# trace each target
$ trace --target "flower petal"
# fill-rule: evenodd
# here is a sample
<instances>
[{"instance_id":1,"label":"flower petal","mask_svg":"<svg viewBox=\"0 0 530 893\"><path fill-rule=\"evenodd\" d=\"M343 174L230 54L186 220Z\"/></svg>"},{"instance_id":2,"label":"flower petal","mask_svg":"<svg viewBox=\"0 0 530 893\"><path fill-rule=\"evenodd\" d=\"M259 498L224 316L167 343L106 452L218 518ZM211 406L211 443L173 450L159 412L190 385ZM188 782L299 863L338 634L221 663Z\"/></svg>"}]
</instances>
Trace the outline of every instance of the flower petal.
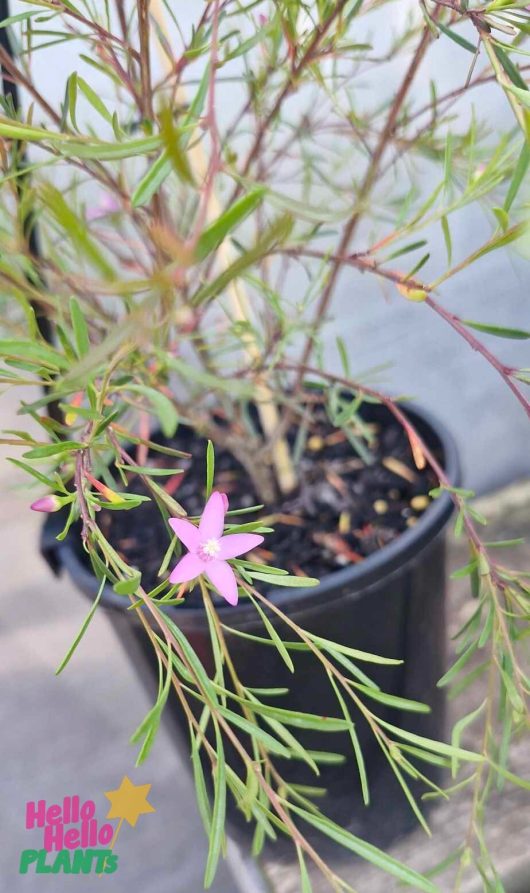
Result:
<instances>
[{"instance_id":1,"label":"flower petal","mask_svg":"<svg viewBox=\"0 0 530 893\"><path fill-rule=\"evenodd\" d=\"M263 536L255 534L243 534L229 534L222 537L219 541L220 549L217 556L220 559L224 560L241 555L251 550L261 544L265 540Z\"/></svg>"},{"instance_id":2,"label":"flower petal","mask_svg":"<svg viewBox=\"0 0 530 893\"><path fill-rule=\"evenodd\" d=\"M238 601L237 581L233 570L227 562L219 560L204 562L204 573L220 594L230 605L236 605Z\"/></svg>"},{"instance_id":3,"label":"flower petal","mask_svg":"<svg viewBox=\"0 0 530 893\"><path fill-rule=\"evenodd\" d=\"M202 515L199 526L200 540L202 541L210 539L219 539L223 532L225 510L223 496L220 492L214 490L207 502Z\"/></svg>"},{"instance_id":4,"label":"flower petal","mask_svg":"<svg viewBox=\"0 0 530 893\"><path fill-rule=\"evenodd\" d=\"M169 578L170 583L177 584L187 582L200 575L204 571L205 563L195 554L189 553L182 557L172 572Z\"/></svg>"},{"instance_id":5,"label":"flower petal","mask_svg":"<svg viewBox=\"0 0 530 893\"><path fill-rule=\"evenodd\" d=\"M200 542L199 532L198 528L189 521L185 519L177 518L170 518L168 522L171 527L179 539L190 551L194 552L198 549Z\"/></svg>"}]
</instances>

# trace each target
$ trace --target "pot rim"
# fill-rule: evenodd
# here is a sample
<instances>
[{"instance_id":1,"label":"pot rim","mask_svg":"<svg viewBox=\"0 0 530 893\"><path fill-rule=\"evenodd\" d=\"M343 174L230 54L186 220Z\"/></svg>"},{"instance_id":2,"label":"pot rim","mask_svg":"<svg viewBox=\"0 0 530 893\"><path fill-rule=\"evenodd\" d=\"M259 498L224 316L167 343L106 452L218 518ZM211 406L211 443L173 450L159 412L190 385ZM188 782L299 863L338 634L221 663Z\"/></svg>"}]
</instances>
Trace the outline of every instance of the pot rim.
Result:
<instances>
[{"instance_id":1,"label":"pot rim","mask_svg":"<svg viewBox=\"0 0 530 893\"><path fill-rule=\"evenodd\" d=\"M311 607L322 598L341 591L347 586L349 593L361 595L363 591L405 564L431 542L447 523L453 511L453 503L449 492L443 492L425 511L414 526L403 532L393 541L360 561L326 575L318 585L313 587L274 587L266 590L268 598L281 608L288 604L292 607L290 612ZM55 525L45 523L41 543L42 554L57 572L64 568L86 594L95 595L99 587L96 578L81 561L68 541L57 542ZM407 404L406 413L426 424L439 440L444 454L444 469L450 482L456 486L460 481L460 466L457 447L452 434L431 412L412 404ZM255 610L250 600L244 599L235 607L223 602L216 606L219 613L238 622L255 617ZM110 585L105 585L103 592L103 604L115 610L122 610L128 607L123 597L114 592ZM203 615L199 608L183 606L163 609L184 620L200 619ZM47 522L56 521L51 515Z\"/></svg>"}]
</instances>

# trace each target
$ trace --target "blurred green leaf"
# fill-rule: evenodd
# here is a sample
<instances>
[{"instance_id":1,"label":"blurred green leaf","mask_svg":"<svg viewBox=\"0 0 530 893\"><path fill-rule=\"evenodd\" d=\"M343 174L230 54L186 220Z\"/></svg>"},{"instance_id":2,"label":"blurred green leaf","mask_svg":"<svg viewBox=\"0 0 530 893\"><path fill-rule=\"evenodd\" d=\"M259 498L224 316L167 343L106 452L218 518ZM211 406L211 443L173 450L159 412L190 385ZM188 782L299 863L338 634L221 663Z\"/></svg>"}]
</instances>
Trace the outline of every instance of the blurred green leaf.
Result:
<instances>
[{"instance_id":1,"label":"blurred green leaf","mask_svg":"<svg viewBox=\"0 0 530 893\"><path fill-rule=\"evenodd\" d=\"M291 216L285 215L276 220L262 233L253 247L249 249L240 257L231 264L218 276L212 282L208 283L198 290L191 298L191 303L197 306L205 303L223 291L232 280L240 276L250 267L271 251L277 244L281 244L288 236L292 230L293 222Z\"/></svg>"},{"instance_id":2,"label":"blurred green leaf","mask_svg":"<svg viewBox=\"0 0 530 893\"><path fill-rule=\"evenodd\" d=\"M152 405L160 423L163 434L169 438L173 437L178 426L179 420L179 415L172 401L164 393L146 385L145 384L126 384L126 390L145 396Z\"/></svg>"},{"instance_id":3,"label":"blurred green leaf","mask_svg":"<svg viewBox=\"0 0 530 893\"><path fill-rule=\"evenodd\" d=\"M81 91L92 107L112 126L113 122L113 115L106 107L102 99L93 89L81 76L77 75L77 86Z\"/></svg>"},{"instance_id":4,"label":"blurred green leaf","mask_svg":"<svg viewBox=\"0 0 530 893\"><path fill-rule=\"evenodd\" d=\"M118 595L132 595L136 593L141 583L141 572L135 572L129 579L120 580L114 584L113 589Z\"/></svg>"},{"instance_id":5,"label":"blurred green leaf","mask_svg":"<svg viewBox=\"0 0 530 893\"><path fill-rule=\"evenodd\" d=\"M75 297L70 297L70 312L77 350L78 357L84 357L90 350L90 341L87 324L84 317L79 303Z\"/></svg>"},{"instance_id":6,"label":"blurred green leaf","mask_svg":"<svg viewBox=\"0 0 530 893\"><path fill-rule=\"evenodd\" d=\"M202 261L221 244L225 237L261 204L266 190L262 187L257 187L237 201L204 230L199 239L195 251L197 260Z\"/></svg>"},{"instance_id":7,"label":"blurred green leaf","mask_svg":"<svg viewBox=\"0 0 530 893\"><path fill-rule=\"evenodd\" d=\"M68 360L53 348L35 341L27 341L15 339L4 339L0 341L0 358L14 358L21 359L28 363L40 365L44 367L47 366L53 369L62 370L68 368Z\"/></svg>"},{"instance_id":8,"label":"blurred green leaf","mask_svg":"<svg viewBox=\"0 0 530 893\"><path fill-rule=\"evenodd\" d=\"M452 29L437 20L435 26L454 42L474 55L476 51L476 46L471 43L466 39Z\"/></svg>"},{"instance_id":9,"label":"blurred green leaf","mask_svg":"<svg viewBox=\"0 0 530 893\"><path fill-rule=\"evenodd\" d=\"M207 500L212 493L215 469L215 455L214 446L211 440L208 439L206 457L206 498Z\"/></svg>"},{"instance_id":10,"label":"blurred green leaf","mask_svg":"<svg viewBox=\"0 0 530 893\"><path fill-rule=\"evenodd\" d=\"M508 54L497 43L493 42L493 48L496 55L504 70L514 85L521 90L527 91L528 88L515 63L510 58Z\"/></svg>"},{"instance_id":11,"label":"blurred green leaf","mask_svg":"<svg viewBox=\"0 0 530 893\"><path fill-rule=\"evenodd\" d=\"M69 206L65 200L60 190L48 182L41 186L41 193L42 199L48 211L61 227L76 247L80 254L84 256L107 279L113 279L115 274L112 266L107 260L97 245L91 238L87 231L85 224Z\"/></svg>"},{"instance_id":12,"label":"blurred green leaf","mask_svg":"<svg viewBox=\"0 0 530 893\"><path fill-rule=\"evenodd\" d=\"M315 578L304 577L300 576L282 575L272 575L265 573L251 571L250 574L251 578L267 583L272 586L283 586L299 588L306 588L319 585L320 581Z\"/></svg>"},{"instance_id":13,"label":"blurred green leaf","mask_svg":"<svg viewBox=\"0 0 530 893\"><path fill-rule=\"evenodd\" d=\"M530 331L513 328L509 328L491 324L482 323L475 321L462 319L461 322L470 328L489 334L504 338L519 340L524 340L530 338Z\"/></svg>"},{"instance_id":14,"label":"blurred green leaf","mask_svg":"<svg viewBox=\"0 0 530 893\"><path fill-rule=\"evenodd\" d=\"M29 459L45 458L50 457L64 453L72 452L84 448L85 444L75 441L61 441L36 447L23 454L24 458Z\"/></svg>"},{"instance_id":15,"label":"blurred green leaf","mask_svg":"<svg viewBox=\"0 0 530 893\"><path fill-rule=\"evenodd\" d=\"M182 134L180 130L174 126L172 109L169 107L160 112L160 130L162 142L167 153L168 158L177 174L182 180L190 185L195 185L194 179L186 151L182 142Z\"/></svg>"},{"instance_id":16,"label":"blurred green leaf","mask_svg":"<svg viewBox=\"0 0 530 893\"><path fill-rule=\"evenodd\" d=\"M522 149L516 166L513 175L504 203L504 210L508 213L516 197L523 182L524 182L527 169L530 162L530 147L526 141Z\"/></svg>"}]
</instances>

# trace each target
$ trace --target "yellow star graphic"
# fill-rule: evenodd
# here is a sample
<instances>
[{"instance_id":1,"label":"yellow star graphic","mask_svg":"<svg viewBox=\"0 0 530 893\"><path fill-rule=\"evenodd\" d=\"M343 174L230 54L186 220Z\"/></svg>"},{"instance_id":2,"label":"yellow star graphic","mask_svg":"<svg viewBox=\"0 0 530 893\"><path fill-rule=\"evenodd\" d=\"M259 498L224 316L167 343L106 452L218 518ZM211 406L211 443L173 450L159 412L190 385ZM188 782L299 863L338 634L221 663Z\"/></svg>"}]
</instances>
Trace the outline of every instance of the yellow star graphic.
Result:
<instances>
[{"instance_id":1,"label":"yellow star graphic","mask_svg":"<svg viewBox=\"0 0 530 893\"><path fill-rule=\"evenodd\" d=\"M139 815L146 813L151 813L155 811L154 807L147 801L147 796L151 788L151 784L139 785L134 785L127 776L124 776L118 789L104 792L105 795L110 802L111 806L107 815L107 819L115 819L126 820L132 828L136 825Z\"/></svg>"}]
</instances>

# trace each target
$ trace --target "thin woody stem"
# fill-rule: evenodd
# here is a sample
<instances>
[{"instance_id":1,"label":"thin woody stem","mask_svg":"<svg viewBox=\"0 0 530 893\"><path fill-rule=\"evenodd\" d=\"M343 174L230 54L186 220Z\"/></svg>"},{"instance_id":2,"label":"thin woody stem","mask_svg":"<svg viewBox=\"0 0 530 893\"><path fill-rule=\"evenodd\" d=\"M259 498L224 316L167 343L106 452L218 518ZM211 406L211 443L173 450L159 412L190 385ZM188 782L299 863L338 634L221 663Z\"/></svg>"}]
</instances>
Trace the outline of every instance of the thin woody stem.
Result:
<instances>
[{"instance_id":1,"label":"thin woody stem","mask_svg":"<svg viewBox=\"0 0 530 893\"><path fill-rule=\"evenodd\" d=\"M146 120L153 121L153 113L150 58L150 38L149 15L149 0L137 0L139 37L140 41L140 70L142 94L142 102L144 113Z\"/></svg>"},{"instance_id":2,"label":"thin woody stem","mask_svg":"<svg viewBox=\"0 0 530 893\"><path fill-rule=\"evenodd\" d=\"M347 256L341 256L337 254L327 254L321 251L304 248L280 249L276 252L300 259L304 257L322 259L333 263L354 267L362 272L369 272L393 282L408 289L416 289L425 293L424 303L451 326L470 346L473 350L481 354L484 358L498 373L513 393L527 415L530 417L530 401L513 379L514 369L501 362L466 326L461 318L438 303L430 293L435 287L414 278L406 276L397 271L387 269L379 265L377 261L366 254L354 254Z\"/></svg>"},{"instance_id":3,"label":"thin woody stem","mask_svg":"<svg viewBox=\"0 0 530 893\"><path fill-rule=\"evenodd\" d=\"M379 166L392 135L400 112L422 61L432 40L432 35L428 27L424 27L420 41L393 102L356 199L356 209L345 226L337 251L338 259L348 254L348 249L364 211L364 204L369 196L378 176ZM341 262L337 261L333 265L327 282L317 306L311 328L302 353L300 363L301 367L307 364L312 354L314 333L325 316L335 288L341 268ZM300 373L296 378L295 390L299 387L302 377Z\"/></svg>"},{"instance_id":4,"label":"thin woody stem","mask_svg":"<svg viewBox=\"0 0 530 893\"><path fill-rule=\"evenodd\" d=\"M460 318L455 314L449 311L440 304L434 301L431 296L427 296L424 301L433 311L447 322L471 347L475 351L479 352L499 374L518 400L528 417L530 418L530 402L513 380L512 375L514 370L504 364L481 342L470 332Z\"/></svg>"}]
</instances>

